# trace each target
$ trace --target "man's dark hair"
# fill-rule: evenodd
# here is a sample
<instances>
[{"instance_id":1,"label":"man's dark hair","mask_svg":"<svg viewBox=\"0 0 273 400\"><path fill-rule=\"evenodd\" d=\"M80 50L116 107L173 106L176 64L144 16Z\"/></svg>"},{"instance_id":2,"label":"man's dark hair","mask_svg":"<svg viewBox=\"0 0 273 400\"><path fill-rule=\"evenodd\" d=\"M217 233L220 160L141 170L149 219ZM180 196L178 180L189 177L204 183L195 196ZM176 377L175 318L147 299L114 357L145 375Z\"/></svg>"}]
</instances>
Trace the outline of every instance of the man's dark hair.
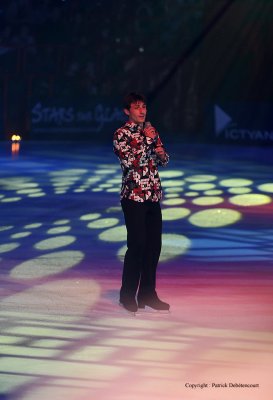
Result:
<instances>
[{"instance_id":1,"label":"man's dark hair","mask_svg":"<svg viewBox=\"0 0 273 400\"><path fill-rule=\"evenodd\" d=\"M132 103L137 103L135 102L140 101L146 104L146 99L144 95L140 93L134 92L130 92L124 97L123 106L124 108L129 110Z\"/></svg>"}]
</instances>

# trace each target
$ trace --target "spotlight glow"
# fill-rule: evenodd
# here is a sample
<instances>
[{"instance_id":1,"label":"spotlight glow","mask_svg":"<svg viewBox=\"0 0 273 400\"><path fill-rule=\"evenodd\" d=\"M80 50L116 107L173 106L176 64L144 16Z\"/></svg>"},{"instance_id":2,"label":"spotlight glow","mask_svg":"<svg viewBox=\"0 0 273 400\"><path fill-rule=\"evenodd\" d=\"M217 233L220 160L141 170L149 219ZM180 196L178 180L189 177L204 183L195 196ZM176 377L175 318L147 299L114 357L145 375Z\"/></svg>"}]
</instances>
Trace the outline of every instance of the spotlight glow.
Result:
<instances>
[{"instance_id":1,"label":"spotlight glow","mask_svg":"<svg viewBox=\"0 0 273 400\"><path fill-rule=\"evenodd\" d=\"M168 209L170 208L164 209L162 211L162 217L164 221L168 221L181 219L187 217L191 212L189 209L180 207L175 207Z\"/></svg>"},{"instance_id":2,"label":"spotlight glow","mask_svg":"<svg viewBox=\"0 0 273 400\"><path fill-rule=\"evenodd\" d=\"M270 193L273 193L273 183L264 183L266 184L262 184L258 186L258 188L261 192L262 191Z\"/></svg>"},{"instance_id":3,"label":"spotlight glow","mask_svg":"<svg viewBox=\"0 0 273 400\"><path fill-rule=\"evenodd\" d=\"M248 186L254 183L253 182L253 181L247 179L239 178L234 178L232 179L225 179L220 181L219 183L221 186L228 187L235 187Z\"/></svg>"},{"instance_id":4,"label":"spotlight glow","mask_svg":"<svg viewBox=\"0 0 273 400\"><path fill-rule=\"evenodd\" d=\"M257 206L262 205L269 204L272 200L269 196L261 194L243 194L245 195L240 195L234 196L229 199L230 203L235 204L241 206Z\"/></svg>"},{"instance_id":5,"label":"spotlight glow","mask_svg":"<svg viewBox=\"0 0 273 400\"><path fill-rule=\"evenodd\" d=\"M77 239L73 236L67 236L60 236L48 239L43 240L35 244L34 247L35 248L39 250L47 250L54 249L67 246L75 242L76 240Z\"/></svg>"},{"instance_id":6,"label":"spotlight glow","mask_svg":"<svg viewBox=\"0 0 273 400\"><path fill-rule=\"evenodd\" d=\"M214 196L211 196L207 197L199 197L192 200L192 203L197 205L204 206L209 206L219 204L223 202L224 200L223 198Z\"/></svg>"},{"instance_id":7,"label":"spotlight glow","mask_svg":"<svg viewBox=\"0 0 273 400\"><path fill-rule=\"evenodd\" d=\"M186 178L185 179L186 181L191 182L209 182L217 179L217 176L211 175L193 175Z\"/></svg>"},{"instance_id":8,"label":"spotlight glow","mask_svg":"<svg viewBox=\"0 0 273 400\"><path fill-rule=\"evenodd\" d=\"M101 218L103 219L98 219L89 223L88 223L87 227L93 229L97 229L108 228L118 224L119 223L119 219L115 218Z\"/></svg>"},{"instance_id":9,"label":"spotlight glow","mask_svg":"<svg viewBox=\"0 0 273 400\"><path fill-rule=\"evenodd\" d=\"M47 276L54 275L58 274L68 269L73 267L78 264L83 260L84 256L83 252L77 251L61 251L47 254L41 256L24 262L20 264L13 268L10 274L12 278L21 279L35 279Z\"/></svg>"},{"instance_id":10,"label":"spotlight glow","mask_svg":"<svg viewBox=\"0 0 273 400\"><path fill-rule=\"evenodd\" d=\"M125 224L120 226L108 229L99 234L99 239L104 241L111 242L121 242L126 241L127 237L127 233Z\"/></svg>"},{"instance_id":11,"label":"spotlight glow","mask_svg":"<svg viewBox=\"0 0 273 400\"><path fill-rule=\"evenodd\" d=\"M213 208L215 209L210 209L197 212L191 215L189 219L189 222L196 226L204 228L214 228L221 227L236 223L241 217L241 213L237 211L228 209L220 208Z\"/></svg>"}]
</instances>

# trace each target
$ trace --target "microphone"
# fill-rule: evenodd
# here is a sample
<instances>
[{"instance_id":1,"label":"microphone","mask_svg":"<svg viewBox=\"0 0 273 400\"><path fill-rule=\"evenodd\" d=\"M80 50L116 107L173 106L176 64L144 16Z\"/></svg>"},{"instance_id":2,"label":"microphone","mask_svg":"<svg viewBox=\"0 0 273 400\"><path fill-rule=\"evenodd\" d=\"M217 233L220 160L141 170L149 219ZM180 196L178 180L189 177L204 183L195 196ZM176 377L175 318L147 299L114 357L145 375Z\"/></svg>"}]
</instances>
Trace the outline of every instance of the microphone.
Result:
<instances>
[{"instance_id":1,"label":"microphone","mask_svg":"<svg viewBox=\"0 0 273 400\"><path fill-rule=\"evenodd\" d=\"M147 128L151 126L152 126L151 122L147 121L145 123L144 121L143 128L143 129Z\"/></svg>"}]
</instances>

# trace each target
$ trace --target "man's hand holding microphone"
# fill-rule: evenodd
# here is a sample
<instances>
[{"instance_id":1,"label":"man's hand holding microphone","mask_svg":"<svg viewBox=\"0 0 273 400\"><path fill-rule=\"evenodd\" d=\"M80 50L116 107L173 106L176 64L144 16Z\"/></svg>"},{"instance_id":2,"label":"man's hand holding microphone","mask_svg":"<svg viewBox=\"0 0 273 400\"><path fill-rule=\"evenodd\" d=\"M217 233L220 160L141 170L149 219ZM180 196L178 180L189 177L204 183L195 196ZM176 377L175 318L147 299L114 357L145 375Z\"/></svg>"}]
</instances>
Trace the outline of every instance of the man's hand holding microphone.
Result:
<instances>
[{"instance_id":1,"label":"man's hand holding microphone","mask_svg":"<svg viewBox=\"0 0 273 400\"><path fill-rule=\"evenodd\" d=\"M152 126L150 122L145 122L144 125L143 131L145 136L150 137L148 138L154 139L157 135L155 128ZM155 148L155 152L160 159L163 160L165 159L165 151L163 147L162 146L158 146L156 147Z\"/></svg>"}]
</instances>

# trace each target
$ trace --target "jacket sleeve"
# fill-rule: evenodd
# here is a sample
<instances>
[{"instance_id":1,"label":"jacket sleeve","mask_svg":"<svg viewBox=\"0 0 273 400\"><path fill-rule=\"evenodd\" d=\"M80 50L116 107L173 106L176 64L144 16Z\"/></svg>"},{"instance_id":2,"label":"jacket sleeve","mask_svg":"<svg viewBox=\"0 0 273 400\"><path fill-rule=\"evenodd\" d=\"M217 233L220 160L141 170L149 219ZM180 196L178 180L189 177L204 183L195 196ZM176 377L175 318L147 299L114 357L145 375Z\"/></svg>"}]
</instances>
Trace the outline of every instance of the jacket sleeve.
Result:
<instances>
[{"instance_id":1,"label":"jacket sleeve","mask_svg":"<svg viewBox=\"0 0 273 400\"><path fill-rule=\"evenodd\" d=\"M168 164L169 160L169 156L165 149L165 148L158 134L157 133L157 137L155 143L155 148L158 147L163 147L163 148L165 152L165 156L164 160L160 159L155 152L156 157L156 161L157 165L165 167Z\"/></svg>"}]
</instances>

